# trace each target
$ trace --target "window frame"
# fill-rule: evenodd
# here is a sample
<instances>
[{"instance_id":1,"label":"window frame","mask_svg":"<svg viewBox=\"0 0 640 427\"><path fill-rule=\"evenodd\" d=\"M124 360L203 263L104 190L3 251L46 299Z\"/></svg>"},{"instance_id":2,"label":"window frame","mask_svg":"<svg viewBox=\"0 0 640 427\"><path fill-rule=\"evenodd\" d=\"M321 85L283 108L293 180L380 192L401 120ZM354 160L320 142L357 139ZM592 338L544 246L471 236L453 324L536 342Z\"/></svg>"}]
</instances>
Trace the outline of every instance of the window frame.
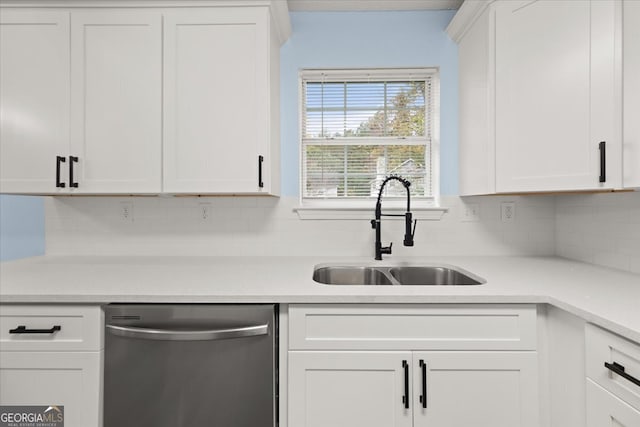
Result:
<instances>
[{"instance_id":1,"label":"window frame","mask_svg":"<svg viewBox=\"0 0 640 427\"><path fill-rule=\"evenodd\" d=\"M306 185L304 159L305 151L304 124L306 108L304 88L306 82L321 81L397 81L430 80L431 93L426 95L431 99L425 99L425 116L430 109L430 120L424 122L430 124L430 130L425 129L425 137L407 137L402 140L408 142L426 138L425 149L430 155L429 162L431 182L431 196L412 197L411 203L414 214L418 219L438 219L447 211L439 206L440 162L440 80L438 67L396 67L394 68L311 68L300 69L298 75L298 136L299 158L299 206L296 210L301 219L352 219L369 218L375 206L375 197L344 198L340 197L314 198L304 198L304 190ZM335 139L335 145L344 145L349 142L369 142L361 145L388 144L384 139L397 141L398 137L377 137L373 142L365 137L344 137ZM384 210L399 211L406 207L405 197L385 197ZM318 138L318 141L334 140L331 138ZM428 136L429 132L431 136L430 141Z\"/></svg>"}]
</instances>

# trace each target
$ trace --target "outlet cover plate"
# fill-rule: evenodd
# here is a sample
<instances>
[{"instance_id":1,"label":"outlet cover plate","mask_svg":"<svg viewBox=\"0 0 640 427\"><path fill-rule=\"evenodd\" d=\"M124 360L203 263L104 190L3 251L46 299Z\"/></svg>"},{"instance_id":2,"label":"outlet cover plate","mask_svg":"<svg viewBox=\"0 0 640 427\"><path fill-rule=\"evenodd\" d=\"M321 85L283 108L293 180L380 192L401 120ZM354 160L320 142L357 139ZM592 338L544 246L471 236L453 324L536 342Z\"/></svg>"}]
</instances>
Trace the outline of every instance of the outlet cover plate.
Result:
<instances>
[{"instance_id":1,"label":"outlet cover plate","mask_svg":"<svg viewBox=\"0 0 640 427\"><path fill-rule=\"evenodd\" d=\"M515 222L516 212L516 206L515 202L501 202L501 218L502 222L508 223Z\"/></svg>"},{"instance_id":2,"label":"outlet cover plate","mask_svg":"<svg viewBox=\"0 0 640 427\"><path fill-rule=\"evenodd\" d=\"M134 222L134 215L133 202L129 201L125 201L120 203L120 217L123 222Z\"/></svg>"},{"instance_id":3,"label":"outlet cover plate","mask_svg":"<svg viewBox=\"0 0 640 427\"><path fill-rule=\"evenodd\" d=\"M464 222L476 222L480 220L480 207L478 203L468 203L462 205L461 220Z\"/></svg>"}]
</instances>

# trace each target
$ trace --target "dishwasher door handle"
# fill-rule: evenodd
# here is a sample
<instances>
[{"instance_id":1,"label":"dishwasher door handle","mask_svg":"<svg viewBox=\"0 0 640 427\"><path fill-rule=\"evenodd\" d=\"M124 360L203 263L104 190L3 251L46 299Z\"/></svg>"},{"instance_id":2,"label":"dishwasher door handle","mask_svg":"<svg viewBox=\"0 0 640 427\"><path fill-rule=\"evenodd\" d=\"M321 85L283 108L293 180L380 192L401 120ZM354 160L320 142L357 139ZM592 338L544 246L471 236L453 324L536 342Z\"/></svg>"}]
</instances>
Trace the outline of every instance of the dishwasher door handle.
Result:
<instances>
[{"instance_id":1,"label":"dishwasher door handle","mask_svg":"<svg viewBox=\"0 0 640 427\"><path fill-rule=\"evenodd\" d=\"M169 341L197 341L218 340L266 335L269 333L269 325L267 324L229 329L201 330L181 330L157 329L110 325L106 324L107 331L114 335L129 338Z\"/></svg>"}]
</instances>

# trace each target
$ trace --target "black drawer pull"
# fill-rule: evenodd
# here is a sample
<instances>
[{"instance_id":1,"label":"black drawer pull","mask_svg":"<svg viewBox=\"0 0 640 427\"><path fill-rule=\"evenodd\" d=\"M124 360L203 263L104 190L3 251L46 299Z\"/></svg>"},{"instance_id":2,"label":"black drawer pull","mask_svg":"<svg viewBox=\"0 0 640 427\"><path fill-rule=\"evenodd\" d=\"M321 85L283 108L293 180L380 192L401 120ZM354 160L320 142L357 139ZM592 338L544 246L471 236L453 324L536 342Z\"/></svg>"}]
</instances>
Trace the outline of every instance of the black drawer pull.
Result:
<instances>
[{"instance_id":1,"label":"black drawer pull","mask_svg":"<svg viewBox=\"0 0 640 427\"><path fill-rule=\"evenodd\" d=\"M9 330L9 334L53 334L56 332L61 330L61 325L56 325L48 329L27 329L26 325L21 325L13 329Z\"/></svg>"},{"instance_id":2,"label":"black drawer pull","mask_svg":"<svg viewBox=\"0 0 640 427\"><path fill-rule=\"evenodd\" d=\"M599 182L602 183L606 182L606 143L607 142L603 141L599 143L600 159L600 171Z\"/></svg>"},{"instance_id":3,"label":"black drawer pull","mask_svg":"<svg viewBox=\"0 0 640 427\"><path fill-rule=\"evenodd\" d=\"M78 186L78 182L74 182L74 163L78 162L79 158L75 156L69 156L70 165L69 174L69 183L70 187L75 188L79 187Z\"/></svg>"},{"instance_id":4,"label":"black drawer pull","mask_svg":"<svg viewBox=\"0 0 640 427\"><path fill-rule=\"evenodd\" d=\"M60 178L61 172L61 163L62 163L66 162L66 158L61 156L56 156L56 187L59 188L65 188L66 184L62 182L61 182Z\"/></svg>"},{"instance_id":5,"label":"black drawer pull","mask_svg":"<svg viewBox=\"0 0 640 427\"><path fill-rule=\"evenodd\" d=\"M422 380L422 393L419 398L419 400L422 404L422 408L427 408L427 378L426 374L427 366L424 360L419 360L419 367L421 368Z\"/></svg>"},{"instance_id":6,"label":"black drawer pull","mask_svg":"<svg viewBox=\"0 0 640 427\"><path fill-rule=\"evenodd\" d=\"M640 380L630 375L625 372L625 367L621 365L616 362L611 363L605 362L604 365L605 367L613 372L629 381L638 386L640 386Z\"/></svg>"},{"instance_id":7,"label":"black drawer pull","mask_svg":"<svg viewBox=\"0 0 640 427\"><path fill-rule=\"evenodd\" d=\"M263 178L262 180L263 170L263 164L264 158L262 155L258 155L258 184L259 188L263 188L264 187Z\"/></svg>"},{"instance_id":8,"label":"black drawer pull","mask_svg":"<svg viewBox=\"0 0 640 427\"><path fill-rule=\"evenodd\" d=\"M406 360L402 360L402 366L404 370L404 396L402 397L402 401L406 409L409 409L409 375L408 364Z\"/></svg>"}]
</instances>

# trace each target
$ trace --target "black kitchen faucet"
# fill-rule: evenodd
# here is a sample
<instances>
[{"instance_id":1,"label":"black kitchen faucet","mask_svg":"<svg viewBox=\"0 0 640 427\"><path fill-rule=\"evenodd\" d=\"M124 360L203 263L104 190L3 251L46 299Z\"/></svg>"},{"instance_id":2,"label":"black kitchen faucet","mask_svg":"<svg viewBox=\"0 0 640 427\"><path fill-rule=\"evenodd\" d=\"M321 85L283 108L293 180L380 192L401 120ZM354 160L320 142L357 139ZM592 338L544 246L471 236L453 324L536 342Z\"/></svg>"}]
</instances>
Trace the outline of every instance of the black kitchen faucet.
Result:
<instances>
[{"instance_id":1,"label":"black kitchen faucet","mask_svg":"<svg viewBox=\"0 0 640 427\"><path fill-rule=\"evenodd\" d=\"M386 178L382 183L379 190L375 211L375 219L371 221L372 228L375 229L376 238L375 245L375 260L382 260L382 254L392 254L392 243L387 247L383 247L381 241L381 216L405 216L405 227L404 246L413 246L414 242L413 238L417 221L412 221L412 214L410 211L410 190L409 188L411 184L409 181L398 176L393 175ZM381 198L385 185L392 180L396 180L401 182L405 188L407 193L407 208L405 214L381 214Z\"/></svg>"}]
</instances>

